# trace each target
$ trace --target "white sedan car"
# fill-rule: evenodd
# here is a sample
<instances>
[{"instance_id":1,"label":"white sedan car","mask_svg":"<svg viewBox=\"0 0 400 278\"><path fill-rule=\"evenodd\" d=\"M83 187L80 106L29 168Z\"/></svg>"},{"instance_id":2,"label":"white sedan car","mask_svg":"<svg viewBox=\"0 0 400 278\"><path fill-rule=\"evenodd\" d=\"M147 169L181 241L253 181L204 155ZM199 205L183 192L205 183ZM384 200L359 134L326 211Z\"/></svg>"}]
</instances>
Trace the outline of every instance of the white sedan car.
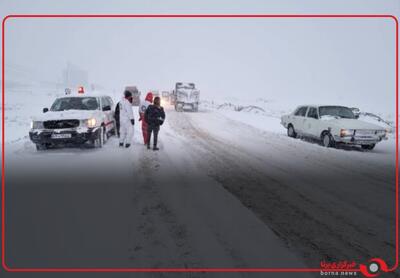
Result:
<instances>
[{"instance_id":1,"label":"white sedan car","mask_svg":"<svg viewBox=\"0 0 400 278\"><path fill-rule=\"evenodd\" d=\"M291 114L282 116L281 123L287 130L288 136L296 138L296 136L313 138L321 141L324 146L329 147L334 147L339 143L354 145L359 145L364 149L372 150L378 142L386 138L386 130L380 126L362 121L357 119L350 108L342 106L329 106L305 105L299 107Z\"/></svg>"}]
</instances>

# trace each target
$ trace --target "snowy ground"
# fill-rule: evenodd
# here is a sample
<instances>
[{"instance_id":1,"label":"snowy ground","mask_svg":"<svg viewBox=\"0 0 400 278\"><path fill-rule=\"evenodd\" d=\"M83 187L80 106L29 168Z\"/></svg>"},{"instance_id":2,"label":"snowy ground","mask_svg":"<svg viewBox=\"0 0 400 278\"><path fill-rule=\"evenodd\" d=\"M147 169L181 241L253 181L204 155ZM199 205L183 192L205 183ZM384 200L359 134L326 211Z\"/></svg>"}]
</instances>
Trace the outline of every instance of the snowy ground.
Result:
<instances>
[{"instance_id":1,"label":"snowy ground","mask_svg":"<svg viewBox=\"0 0 400 278\"><path fill-rule=\"evenodd\" d=\"M361 264L373 257L383 258L391 265L394 259L395 141L393 137L379 144L373 151L367 152L354 148L338 149L326 149L316 143L287 137L278 117L288 111L277 104L264 106L262 111L249 107L239 113L227 105L205 102L198 113L179 113L167 108L167 120L160 133L160 152L147 151L142 144L140 129L136 126L135 145L128 151L118 148L116 138L112 138L102 150L61 149L38 153L28 139L29 117L49 105L29 92L20 96L6 97L6 148L7 246L10 266L39 267L54 265L62 266L163 267L305 267L318 267L321 260L354 260ZM96 176L99 182L78 183ZM54 95L50 92L45 94L51 99ZM27 98L30 108L27 112Z\"/></svg>"}]
</instances>

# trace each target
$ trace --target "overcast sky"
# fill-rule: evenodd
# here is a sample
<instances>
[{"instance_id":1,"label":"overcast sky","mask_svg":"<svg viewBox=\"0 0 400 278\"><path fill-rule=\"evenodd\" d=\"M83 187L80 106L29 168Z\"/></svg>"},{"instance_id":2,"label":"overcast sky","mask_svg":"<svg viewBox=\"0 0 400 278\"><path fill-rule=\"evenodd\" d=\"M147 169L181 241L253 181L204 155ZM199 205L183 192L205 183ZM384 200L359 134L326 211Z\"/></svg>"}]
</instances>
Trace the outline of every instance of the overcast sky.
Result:
<instances>
[{"instance_id":1,"label":"overcast sky","mask_svg":"<svg viewBox=\"0 0 400 278\"><path fill-rule=\"evenodd\" d=\"M110 89L122 90L123 86L136 84L142 91L150 89L171 89L176 81L195 82L205 98L235 97L240 98L266 98L293 105L301 103L337 103L382 112L394 109L395 91L395 25L392 19L279 19L273 18L255 19L151 19L10 19L6 25L6 62L36 70L35 74L40 80L59 81L62 69L68 61L89 71L90 81L101 84ZM0 2L1 15L17 13L243 13L377 13L398 14L400 1L326 1L321 6L321 1L269 1L263 4L258 1L209 1L200 1L196 3L189 1L166 1L141 4L130 1L116 1L109 5L104 1L76 1L13 1ZM313 3L309 7L304 3Z\"/></svg>"}]
</instances>

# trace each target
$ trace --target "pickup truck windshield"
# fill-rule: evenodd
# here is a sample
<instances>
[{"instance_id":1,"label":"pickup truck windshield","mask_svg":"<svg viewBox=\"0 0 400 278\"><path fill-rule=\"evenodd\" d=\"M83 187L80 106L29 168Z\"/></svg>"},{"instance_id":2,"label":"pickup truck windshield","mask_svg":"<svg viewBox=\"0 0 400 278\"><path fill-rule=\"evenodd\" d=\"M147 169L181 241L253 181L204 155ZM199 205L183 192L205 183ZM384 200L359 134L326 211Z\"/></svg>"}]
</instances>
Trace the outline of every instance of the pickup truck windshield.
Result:
<instances>
[{"instance_id":1,"label":"pickup truck windshield","mask_svg":"<svg viewBox=\"0 0 400 278\"><path fill-rule=\"evenodd\" d=\"M193 89L196 87L192 84L177 84L176 88L179 89Z\"/></svg>"},{"instance_id":2,"label":"pickup truck windshield","mask_svg":"<svg viewBox=\"0 0 400 278\"><path fill-rule=\"evenodd\" d=\"M99 109L99 105L97 99L94 97L67 97L63 98L57 98L51 107L50 111L56 111L75 110L97 110Z\"/></svg>"},{"instance_id":3,"label":"pickup truck windshield","mask_svg":"<svg viewBox=\"0 0 400 278\"><path fill-rule=\"evenodd\" d=\"M353 113L349 108L341 106L323 106L319 107L319 113L320 117L325 116L330 116L342 118L355 119L355 117Z\"/></svg>"}]
</instances>

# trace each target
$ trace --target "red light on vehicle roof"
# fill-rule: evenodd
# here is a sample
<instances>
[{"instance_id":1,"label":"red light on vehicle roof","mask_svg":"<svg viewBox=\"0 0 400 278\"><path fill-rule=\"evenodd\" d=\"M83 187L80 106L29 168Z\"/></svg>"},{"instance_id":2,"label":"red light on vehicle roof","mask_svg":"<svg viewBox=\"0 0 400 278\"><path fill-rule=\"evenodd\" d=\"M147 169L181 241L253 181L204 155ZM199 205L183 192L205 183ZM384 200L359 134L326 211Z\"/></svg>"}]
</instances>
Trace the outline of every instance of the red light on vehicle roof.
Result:
<instances>
[{"instance_id":1,"label":"red light on vehicle roof","mask_svg":"<svg viewBox=\"0 0 400 278\"><path fill-rule=\"evenodd\" d=\"M84 87L82 86L81 85L78 89L78 93L81 94L85 93L84 92Z\"/></svg>"}]
</instances>

